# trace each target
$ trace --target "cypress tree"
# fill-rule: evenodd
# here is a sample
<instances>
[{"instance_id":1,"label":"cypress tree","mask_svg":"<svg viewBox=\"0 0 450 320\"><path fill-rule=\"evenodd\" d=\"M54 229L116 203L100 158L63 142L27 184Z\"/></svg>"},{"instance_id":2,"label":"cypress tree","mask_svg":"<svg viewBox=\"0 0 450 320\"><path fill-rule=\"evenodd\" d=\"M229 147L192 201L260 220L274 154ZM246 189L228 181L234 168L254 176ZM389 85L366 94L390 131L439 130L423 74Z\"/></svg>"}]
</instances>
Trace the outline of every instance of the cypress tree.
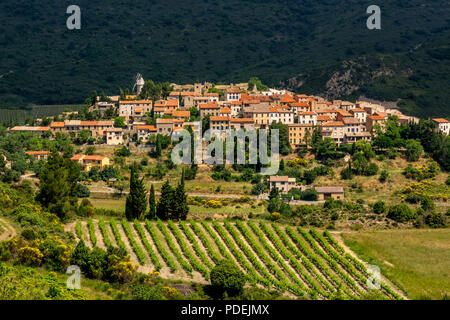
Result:
<instances>
[{"instance_id":1,"label":"cypress tree","mask_svg":"<svg viewBox=\"0 0 450 320\"><path fill-rule=\"evenodd\" d=\"M130 183L130 192L126 199L126 208L125 213L126 217L129 221L136 219L142 219L145 215L147 208L146 190L143 181L143 179L139 179L139 174L138 169L136 163L134 163L131 168Z\"/></svg>"},{"instance_id":2,"label":"cypress tree","mask_svg":"<svg viewBox=\"0 0 450 320\"><path fill-rule=\"evenodd\" d=\"M189 209L187 202L187 196L184 189L184 170L183 170L181 179L175 191L174 212L173 217L174 215L174 219L177 219L186 220Z\"/></svg>"},{"instance_id":3,"label":"cypress tree","mask_svg":"<svg viewBox=\"0 0 450 320\"><path fill-rule=\"evenodd\" d=\"M167 180L162 186L161 191L161 197L157 204L156 213L157 217L162 220L167 220L172 218L173 207L174 199L174 191Z\"/></svg>"},{"instance_id":4,"label":"cypress tree","mask_svg":"<svg viewBox=\"0 0 450 320\"><path fill-rule=\"evenodd\" d=\"M161 139L159 133L156 138L156 148L155 153L156 157L160 158L159 157L161 156L162 152Z\"/></svg>"},{"instance_id":5,"label":"cypress tree","mask_svg":"<svg viewBox=\"0 0 450 320\"><path fill-rule=\"evenodd\" d=\"M154 186L152 183L151 187L149 199L149 213L148 218L151 219L156 219L156 202Z\"/></svg>"}]
</instances>

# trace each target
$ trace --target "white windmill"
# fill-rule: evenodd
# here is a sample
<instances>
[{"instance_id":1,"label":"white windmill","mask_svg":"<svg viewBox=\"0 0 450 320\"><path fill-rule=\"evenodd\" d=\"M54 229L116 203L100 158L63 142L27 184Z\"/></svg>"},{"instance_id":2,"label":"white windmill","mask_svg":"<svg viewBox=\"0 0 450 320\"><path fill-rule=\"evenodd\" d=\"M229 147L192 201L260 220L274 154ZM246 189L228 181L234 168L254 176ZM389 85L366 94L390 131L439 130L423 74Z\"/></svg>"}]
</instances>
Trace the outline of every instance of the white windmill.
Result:
<instances>
[{"instance_id":1,"label":"white windmill","mask_svg":"<svg viewBox=\"0 0 450 320\"><path fill-rule=\"evenodd\" d=\"M132 90L133 92L136 87L136 89L137 95L139 95L145 82L141 74L139 72L135 77L135 83Z\"/></svg>"}]
</instances>

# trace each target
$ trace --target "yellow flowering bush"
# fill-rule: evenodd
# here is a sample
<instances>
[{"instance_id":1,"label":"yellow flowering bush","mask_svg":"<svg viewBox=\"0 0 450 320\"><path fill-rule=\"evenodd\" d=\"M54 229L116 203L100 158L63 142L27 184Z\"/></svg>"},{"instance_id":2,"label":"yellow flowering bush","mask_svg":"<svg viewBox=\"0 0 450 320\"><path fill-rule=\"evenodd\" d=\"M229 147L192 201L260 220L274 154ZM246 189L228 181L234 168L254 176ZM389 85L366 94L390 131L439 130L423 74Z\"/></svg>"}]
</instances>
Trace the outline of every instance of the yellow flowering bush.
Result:
<instances>
[{"instance_id":1,"label":"yellow flowering bush","mask_svg":"<svg viewBox=\"0 0 450 320\"><path fill-rule=\"evenodd\" d=\"M34 266L40 265L44 256L38 248L30 247L26 246L21 248L18 251L18 255L21 262L27 265L36 265Z\"/></svg>"},{"instance_id":2,"label":"yellow flowering bush","mask_svg":"<svg viewBox=\"0 0 450 320\"><path fill-rule=\"evenodd\" d=\"M184 296L176 289L171 287L165 286L163 287L163 291L164 297L168 300L180 300L184 298Z\"/></svg>"},{"instance_id":3,"label":"yellow flowering bush","mask_svg":"<svg viewBox=\"0 0 450 320\"><path fill-rule=\"evenodd\" d=\"M309 164L308 160L301 158L295 158L297 159L288 160L287 162L288 166L293 167L307 167Z\"/></svg>"}]
</instances>

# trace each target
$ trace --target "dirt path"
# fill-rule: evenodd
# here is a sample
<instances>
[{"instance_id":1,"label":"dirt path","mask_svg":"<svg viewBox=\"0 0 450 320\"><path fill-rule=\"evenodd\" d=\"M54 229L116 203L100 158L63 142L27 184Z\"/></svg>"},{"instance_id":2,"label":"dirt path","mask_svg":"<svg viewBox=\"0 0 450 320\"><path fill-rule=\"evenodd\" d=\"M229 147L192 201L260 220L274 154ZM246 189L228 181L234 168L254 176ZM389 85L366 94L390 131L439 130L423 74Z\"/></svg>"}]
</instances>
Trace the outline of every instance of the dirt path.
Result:
<instances>
[{"instance_id":1,"label":"dirt path","mask_svg":"<svg viewBox=\"0 0 450 320\"><path fill-rule=\"evenodd\" d=\"M338 231L333 231L331 232L330 232L339 245L344 249L344 251L359 261L364 265L366 269L370 266L370 264L360 259L358 255L354 252L347 246L346 246L342 237L341 236L342 232ZM385 283L386 284L395 292L400 295L403 299L408 300L408 297L398 288L387 278L382 274L381 275L381 282Z\"/></svg>"},{"instance_id":2,"label":"dirt path","mask_svg":"<svg viewBox=\"0 0 450 320\"><path fill-rule=\"evenodd\" d=\"M0 241L8 240L14 237L17 233L14 227L10 225L10 224L6 219L2 218L0 218L0 224L3 229L3 232L0 233Z\"/></svg>"}]
</instances>

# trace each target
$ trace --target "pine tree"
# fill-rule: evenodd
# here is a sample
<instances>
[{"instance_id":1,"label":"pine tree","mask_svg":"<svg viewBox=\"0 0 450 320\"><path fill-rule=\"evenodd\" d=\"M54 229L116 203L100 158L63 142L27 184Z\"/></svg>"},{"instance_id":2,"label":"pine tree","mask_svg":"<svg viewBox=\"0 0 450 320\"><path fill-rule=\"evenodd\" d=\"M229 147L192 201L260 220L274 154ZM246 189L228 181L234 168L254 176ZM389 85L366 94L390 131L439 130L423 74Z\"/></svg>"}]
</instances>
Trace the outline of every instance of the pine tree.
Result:
<instances>
[{"instance_id":1,"label":"pine tree","mask_svg":"<svg viewBox=\"0 0 450 320\"><path fill-rule=\"evenodd\" d=\"M143 179L139 179L139 174L137 165L134 163L131 168L130 183L130 192L126 199L126 208L125 213L126 217L129 221L136 219L142 219L145 215L147 208L146 190L143 181Z\"/></svg>"},{"instance_id":2,"label":"pine tree","mask_svg":"<svg viewBox=\"0 0 450 320\"><path fill-rule=\"evenodd\" d=\"M161 191L161 197L159 201L158 202L156 212L157 217L162 220L167 220L172 218L173 207L174 197L174 191L167 180L162 186Z\"/></svg>"},{"instance_id":3,"label":"pine tree","mask_svg":"<svg viewBox=\"0 0 450 320\"><path fill-rule=\"evenodd\" d=\"M149 199L149 211L148 218L152 220L155 219L156 219L156 202L154 186L152 183L151 187Z\"/></svg>"}]
</instances>

